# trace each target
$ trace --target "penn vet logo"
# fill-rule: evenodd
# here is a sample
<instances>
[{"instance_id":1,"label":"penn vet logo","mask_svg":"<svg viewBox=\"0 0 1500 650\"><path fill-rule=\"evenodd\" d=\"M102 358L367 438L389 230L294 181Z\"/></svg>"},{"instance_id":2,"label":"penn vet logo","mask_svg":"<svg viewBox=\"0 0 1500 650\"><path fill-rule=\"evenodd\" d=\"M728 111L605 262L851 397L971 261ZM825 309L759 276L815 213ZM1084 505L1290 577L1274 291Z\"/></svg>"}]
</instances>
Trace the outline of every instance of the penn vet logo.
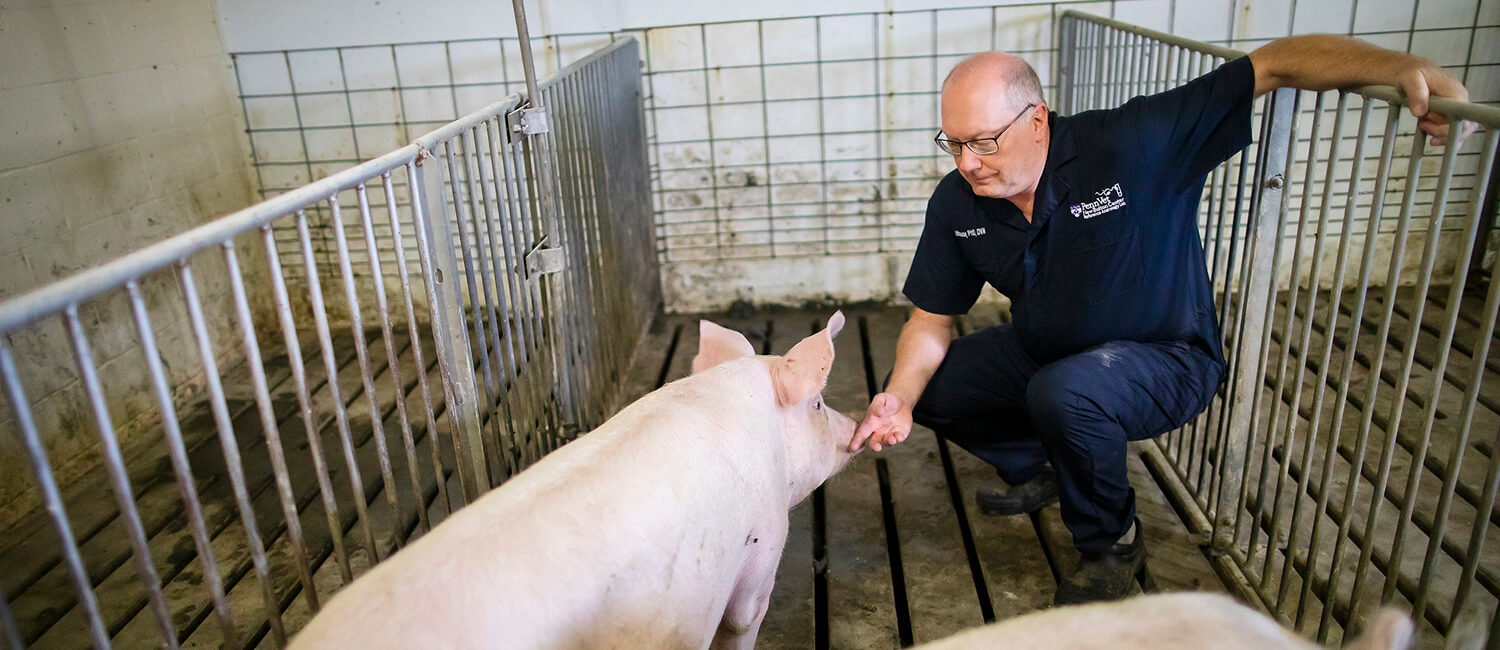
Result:
<instances>
[{"instance_id":1,"label":"penn vet logo","mask_svg":"<svg viewBox=\"0 0 1500 650\"><path fill-rule=\"evenodd\" d=\"M1120 184L1116 184L1096 191L1094 200L1072 205L1068 208L1075 218L1090 219L1122 208L1127 204Z\"/></svg>"}]
</instances>

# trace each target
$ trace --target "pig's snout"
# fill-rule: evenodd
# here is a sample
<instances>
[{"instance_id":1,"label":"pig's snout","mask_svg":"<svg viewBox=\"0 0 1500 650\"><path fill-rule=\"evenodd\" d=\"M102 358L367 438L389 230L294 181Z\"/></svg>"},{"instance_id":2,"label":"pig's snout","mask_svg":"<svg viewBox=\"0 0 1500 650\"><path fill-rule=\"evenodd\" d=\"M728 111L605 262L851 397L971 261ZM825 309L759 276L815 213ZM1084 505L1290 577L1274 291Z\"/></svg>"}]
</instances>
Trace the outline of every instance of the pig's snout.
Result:
<instances>
[{"instance_id":1,"label":"pig's snout","mask_svg":"<svg viewBox=\"0 0 1500 650\"><path fill-rule=\"evenodd\" d=\"M863 445L860 449L851 451L850 447L859 421L840 411L833 412L837 416L831 424L834 430L833 438L837 445L837 460L835 472L842 468L853 456L863 451Z\"/></svg>"}]
</instances>

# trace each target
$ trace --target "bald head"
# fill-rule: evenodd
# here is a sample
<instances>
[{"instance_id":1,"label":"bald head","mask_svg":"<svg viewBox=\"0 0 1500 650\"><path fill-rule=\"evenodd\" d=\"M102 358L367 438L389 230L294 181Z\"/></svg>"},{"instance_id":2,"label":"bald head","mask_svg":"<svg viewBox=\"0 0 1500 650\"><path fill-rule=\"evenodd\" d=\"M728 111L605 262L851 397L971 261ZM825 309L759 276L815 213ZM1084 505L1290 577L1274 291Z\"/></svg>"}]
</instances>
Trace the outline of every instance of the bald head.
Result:
<instances>
[{"instance_id":1,"label":"bald head","mask_svg":"<svg viewBox=\"0 0 1500 650\"><path fill-rule=\"evenodd\" d=\"M977 196L1010 199L1029 219L1034 193L1045 165L1050 143L1050 123L1037 74L1023 59L999 52L986 52L969 57L954 67L943 83L940 113L941 132L949 139L968 142L993 138L995 150L984 154L976 153L971 145L960 148L954 156L955 166Z\"/></svg>"},{"instance_id":2,"label":"bald head","mask_svg":"<svg viewBox=\"0 0 1500 650\"><path fill-rule=\"evenodd\" d=\"M942 85L943 101L948 103L950 96L961 95L967 98L978 94L1003 96L1010 110L1018 110L1029 104L1038 104L1044 101L1039 77L1033 68L1023 59L1003 52L982 52L963 60L950 71Z\"/></svg>"}]
</instances>

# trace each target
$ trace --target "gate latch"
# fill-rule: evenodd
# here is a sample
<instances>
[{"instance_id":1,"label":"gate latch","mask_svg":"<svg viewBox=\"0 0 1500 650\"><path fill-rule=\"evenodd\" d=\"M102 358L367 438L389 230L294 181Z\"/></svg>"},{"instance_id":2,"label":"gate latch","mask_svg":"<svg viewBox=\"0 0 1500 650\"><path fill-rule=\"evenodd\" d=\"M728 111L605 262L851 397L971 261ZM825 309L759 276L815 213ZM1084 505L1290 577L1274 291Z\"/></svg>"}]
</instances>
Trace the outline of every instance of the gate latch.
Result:
<instances>
[{"instance_id":1,"label":"gate latch","mask_svg":"<svg viewBox=\"0 0 1500 650\"><path fill-rule=\"evenodd\" d=\"M528 136L551 132L551 124L550 115L545 108L525 108L510 112L506 116L509 138L511 142L523 139Z\"/></svg>"},{"instance_id":2,"label":"gate latch","mask_svg":"<svg viewBox=\"0 0 1500 650\"><path fill-rule=\"evenodd\" d=\"M556 273L564 270L566 261L562 248L552 247L547 247L547 241L545 237L526 254L525 262L528 279L540 275Z\"/></svg>"}]
</instances>

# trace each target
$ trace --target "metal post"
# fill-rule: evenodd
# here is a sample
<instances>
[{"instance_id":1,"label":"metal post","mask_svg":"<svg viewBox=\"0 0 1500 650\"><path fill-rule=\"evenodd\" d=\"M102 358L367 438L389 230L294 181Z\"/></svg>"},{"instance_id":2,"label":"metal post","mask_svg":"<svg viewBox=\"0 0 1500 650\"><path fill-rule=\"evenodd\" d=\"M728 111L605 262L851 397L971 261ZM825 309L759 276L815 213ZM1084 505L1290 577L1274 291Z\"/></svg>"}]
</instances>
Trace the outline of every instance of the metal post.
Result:
<instances>
[{"instance_id":1,"label":"metal post","mask_svg":"<svg viewBox=\"0 0 1500 650\"><path fill-rule=\"evenodd\" d=\"M1265 328L1268 312L1272 307L1270 298L1275 289L1275 270L1265 256L1250 260L1248 288L1243 303L1244 328L1236 343L1235 357L1240 360L1233 382L1228 432L1219 451L1222 458L1216 468L1221 477L1215 511L1217 520L1224 518L1225 495L1240 495L1243 470L1246 462L1254 397L1261 392L1261 369L1252 360L1258 358L1262 342L1270 334ZM1280 89L1275 93L1266 119L1270 120L1267 137L1262 142L1265 149L1264 162L1256 172L1255 186L1260 194L1253 227L1255 250L1264 252L1274 249L1275 237L1282 218L1284 178L1296 90ZM1234 531L1219 527L1215 532L1214 545L1217 550L1227 550L1233 545Z\"/></svg>"},{"instance_id":2,"label":"metal post","mask_svg":"<svg viewBox=\"0 0 1500 650\"><path fill-rule=\"evenodd\" d=\"M442 192L443 181L441 168L430 152L424 152L408 169L412 184L415 227L423 274L427 286L434 338L449 416L453 429L457 468L466 499L471 502L483 492L487 483L476 383L464 315L463 303L451 229Z\"/></svg>"},{"instance_id":3,"label":"metal post","mask_svg":"<svg viewBox=\"0 0 1500 650\"><path fill-rule=\"evenodd\" d=\"M564 427L576 426L580 419L577 400L573 392L573 381L575 374L568 351L573 349L573 332L562 322L567 306L555 303L566 296L566 291L554 286L549 293L552 298L548 311L549 326L553 331L552 352L558 381L561 421ZM521 124L527 135L541 135L549 131L547 114L537 83L524 4L524 0L513 0L514 14L526 83L529 108L521 111ZM549 241L554 248L561 240L560 220L565 217L559 207L555 189L553 164L550 152L550 137L533 138L531 151L535 159L539 205Z\"/></svg>"}]
</instances>

